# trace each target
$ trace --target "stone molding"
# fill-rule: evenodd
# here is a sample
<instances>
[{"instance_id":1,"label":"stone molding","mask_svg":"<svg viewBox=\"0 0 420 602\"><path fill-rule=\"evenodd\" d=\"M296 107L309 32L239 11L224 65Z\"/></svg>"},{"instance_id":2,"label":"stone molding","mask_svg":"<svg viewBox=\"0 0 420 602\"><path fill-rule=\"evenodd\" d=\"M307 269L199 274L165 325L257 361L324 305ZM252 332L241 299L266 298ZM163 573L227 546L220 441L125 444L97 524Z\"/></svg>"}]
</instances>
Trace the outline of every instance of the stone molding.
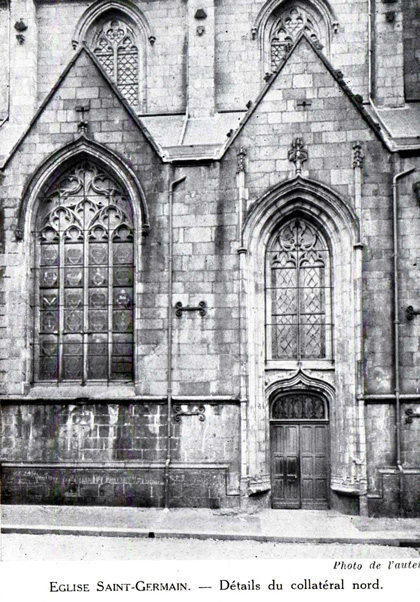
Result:
<instances>
[{"instance_id":1,"label":"stone molding","mask_svg":"<svg viewBox=\"0 0 420 602\"><path fill-rule=\"evenodd\" d=\"M266 393L267 399L270 399L273 394L278 391L293 392L291 391L308 390L317 392L327 398L330 406L334 403L335 397L335 388L327 382L309 375L308 375L300 367L293 376L282 379L278 379L268 385L266 389Z\"/></svg>"},{"instance_id":2,"label":"stone molding","mask_svg":"<svg viewBox=\"0 0 420 602\"><path fill-rule=\"evenodd\" d=\"M261 36L261 32L265 29L268 21L274 12L281 10L282 5L291 4L286 0L267 0L267 1L260 10L252 25L252 29L255 29ZM319 0L305 0L295 3L308 7L312 7L319 12L327 23L332 26L333 24L338 22L337 16L330 2L326 0L323 1Z\"/></svg>"},{"instance_id":3,"label":"stone molding","mask_svg":"<svg viewBox=\"0 0 420 602\"><path fill-rule=\"evenodd\" d=\"M72 42L74 48L77 48L80 43L86 40L87 35L94 22L107 12L113 10L118 11L129 17L131 21L135 24L140 34L144 37L144 41L148 40L151 45L155 45L156 37L148 21L143 13L135 4L128 0L99 0L93 4L82 14L76 26Z\"/></svg>"},{"instance_id":4,"label":"stone molding","mask_svg":"<svg viewBox=\"0 0 420 602\"><path fill-rule=\"evenodd\" d=\"M346 314L346 301L349 295L354 295L357 284L352 274L361 258L354 251L354 245L358 238L358 220L352 208L350 199L343 199L334 190L323 184L300 176L296 176L273 187L255 202L247 216L243 231L243 244L250 252L245 256L246 300L248 332L247 354L249 365L249 408L246 429L248 437L249 455L248 474L252 477L268 471L269 451L269 416L267 399L276 388L285 390L308 388L323 394L334 409L330 418L332 438L341 438L344 425L336 418L348 407L355 416L356 384L356 357L352 354L343 354L342 349L345 340L352 349L357 347L358 331L354 322L343 325L342 317ZM320 229L329 242L335 266L333 279L334 293L333 315L335 324L341 324L334 334L335 352L333 367L328 361L329 377L324 379L322 369L309 367L304 359L296 372L291 373L288 365L269 368L264 350L266 346L264 300L264 279L266 256L265 251L281 225L295 216L305 217ZM346 478L353 480L354 465L349 462L344 467ZM350 443L343 443L349 458L355 455L355 445ZM357 419L345 426L352 434L357 427ZM270 383L266 382L268 371L270 375ZM260 436L255 439L256 431Z\"/></svg>"}]
</instances>

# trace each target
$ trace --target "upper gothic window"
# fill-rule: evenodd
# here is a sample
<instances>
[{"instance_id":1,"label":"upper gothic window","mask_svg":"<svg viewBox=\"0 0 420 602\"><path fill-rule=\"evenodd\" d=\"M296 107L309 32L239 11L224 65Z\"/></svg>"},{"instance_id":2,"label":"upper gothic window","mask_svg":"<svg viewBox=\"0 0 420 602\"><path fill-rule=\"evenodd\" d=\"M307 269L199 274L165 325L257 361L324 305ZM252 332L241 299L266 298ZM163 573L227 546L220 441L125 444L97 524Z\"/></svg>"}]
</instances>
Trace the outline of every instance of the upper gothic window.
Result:
<instances>
[{"instance_id":1,"label":"upper gothic window","mask_svg":"<svg viewBox=\"0 0 420 602\"><path fill-rule=\"evenodd\" d=\"M315 16L311 14L301 6L293 6L285 11L275 20L270 32L270 49L271 71L277 70L298 36L303 30L313 42L320 44L320 30Z\"/></svg>"},{"instance_id":2,"label":"upper gothic window","mask_svg":"<svg viewBox=\"0 0 420 602\"><path fill-rule=\"evenodd\" d=\"M326 242L320 231L311 224L300 218L294 218L281 227L267 251L266 283L267 325L267 359L278 360L327 359L331 356L331 300L330 253Z\"/></svg>"},{"instance_id":3,"label":"upper gothic window","mask_svg":"<svg viewBox=\"0 0 420 602\"><path fill-rule=\"evenodd\" d=\"M105 170L84 159L59 177L40 199L36 222L35 266L35 380L55 382L69 381L83 383L90 381L133 380L133 335L134 235L132 206L124 189Z\"/></svg>"},{"instance_id":4,"label":"upper gothic window","mask_svg":"<svg viewBox=\"0 0 420 602\"><path fill-rule=\"evenodd\" d=\"M114 18L105 22L99 29L93 39L91 44L93 51L109 76L114 80L119 90L133 108L139 106L139 52L134 31L129 25L120 19Z\"/></svg>"}]
</instances>

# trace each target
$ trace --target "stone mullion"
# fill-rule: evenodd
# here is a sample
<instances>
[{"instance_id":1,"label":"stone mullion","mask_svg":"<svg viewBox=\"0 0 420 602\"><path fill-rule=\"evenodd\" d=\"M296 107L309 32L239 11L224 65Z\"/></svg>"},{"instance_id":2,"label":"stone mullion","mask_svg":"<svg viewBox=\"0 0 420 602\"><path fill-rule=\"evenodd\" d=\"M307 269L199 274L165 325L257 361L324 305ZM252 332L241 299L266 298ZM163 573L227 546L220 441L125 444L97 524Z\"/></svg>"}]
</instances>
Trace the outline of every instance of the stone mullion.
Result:
<instances>
[{"instance_id":1,"label":"stone mullion","mask_svg":"<svg viewBox=\"0 0 420 602\"><path fill-rule=\"evenodd\" d=\"M41 312L42 308L41 301L41 269L42 260L40 236L40 233L35 226L34 262L34 285L33 292L34 296L33 301L33 307L34 317L32 341L33 348L32 367L32 384L39 377L41 370L40 362L41 360L41 337L40 333L41 329Z\"/></svg>"},{"instance_id":2,"label":"stone mullion","mask_svg":"<svg viewBox=\"0 0 420 602\"><path fill-rule=\"evenodd\" d=\"M107 301L108 311L107 346L107 352L108 364L107 373L108 381L111 381L112 371L112 344L113 314L113 263L112 246L109 214L110 198L110 194L108 194L108 297Z\"/></svg>"},{"instance_id":3,"label":"stone mullion","mask_svg":"<svg viewBox=\"0 0 420 602\"><path fill-rule=\"evenodd\" d=\"M296 224L297 229L296 236L297 247L296 268L296 287L297 315L297 360L300 362L302 358L301 345L301 325L300 321L301 317L300 305L301 299L300 293L301 281L300 258L299 246L299 221Z\"/></svg>"},{"instance_id":4,"label":"stone mullion","mask_svg":"<svg viewBox=\"0 0 420 602\"><path fill-rule=\"evenodd\" d=\"M65 250L64 233L61 229L61 218L60 216L58 236L59 234L58 255L58 275L59 283L58 306L59 317L58 334L58 382L63 381L63 354L64 340L63 342L64 334L64 312L65 314L64 305L65 271L64 264L65 266L64 256ZM61 204L61 195L60 200L59 207Z\"/></svg>"},{"instance_id":5,"label":"stone mullion","mask_svg":"<svg viewBox=\"0 0 420 602\"><path fill-rule=\"evenodd\" d=\"M118 87L119 86L118 75L118 42L117 44L113 46L113 67L114 79L117 86Z\"/></svg>"},{"instance_id":6,"label":"stone mullion","mask_svg":"<svg viewBox=\"0 0 420 602\"><path fill-rule=\"evenodd\" d=\"M84 174L84 199L83 222L83 297L82 340L82 383L87 382L88 370L88 318L89 320L88 311L88 299L89 289L88 285L89 265L89 256L88 237L89 233L86 222L86 210L85 203L87 199L86 196L86 177Z\"/></svg>"}]
</instances>

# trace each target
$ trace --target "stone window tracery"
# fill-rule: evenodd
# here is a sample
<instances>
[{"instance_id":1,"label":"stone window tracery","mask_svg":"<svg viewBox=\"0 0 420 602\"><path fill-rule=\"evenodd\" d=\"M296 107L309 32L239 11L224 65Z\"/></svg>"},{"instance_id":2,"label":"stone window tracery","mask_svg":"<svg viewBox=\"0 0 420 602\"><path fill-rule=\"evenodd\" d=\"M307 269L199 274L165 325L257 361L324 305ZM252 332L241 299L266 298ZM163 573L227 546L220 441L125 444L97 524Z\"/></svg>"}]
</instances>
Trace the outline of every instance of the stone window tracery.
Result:
<instances>
[{"instance_id":1,"label":"stone window tracery","mask_svg":"<svg viewBox=\"0 0 420 602\"><path fill-rule=\"evenodd\" d=\"M270 53L271 67L272 71L277 70L298 36L303 31L307 34L310 39L317 44L320 44L320 31L317 23L314 17L302 7L298 6L293 6L280 15L280 16L275 22L271 30L270 41Z\"/></svg>"},{"instance_id":2,"label":"stone window tracery","mask_svg":"<svg viewBox=\"0 0 420 602\"><path fill-rule=\"evenodd\" d=\"M330 254L327 244L320 232L311 224L300 218L295 218L281 227L267 252L266 285L267 321L267 359L279 360L324 359L330 354L331 326L330 287Z\"/></svg>"},{"instance_id":3,"label":"stone window tracery","mask_svg":"<svg viewBox=\"0 0 420 602\"><path fill-rule=\"evenodd\" d=\"M109 174L92 162L84 160L60 176L40 199L36 222L35 269L35 311L34 372L35 381L70 381L82 383L89 381L133 380L134 239L133 212L126 192Z\"/></svg>"},{"instance_id":4,"label":"stone window tracery","mask_svg":"<svg viewBox=\"0 0 420 602\"><path fill-rule=\"evenodd\" d=\"M104 69L115 82L119 90L133 108L139 106L139 52L134 31L121 19L114 18L104 23L94 38L92 44L93 51L97 57Z\"/></svg>"}]
</instances>

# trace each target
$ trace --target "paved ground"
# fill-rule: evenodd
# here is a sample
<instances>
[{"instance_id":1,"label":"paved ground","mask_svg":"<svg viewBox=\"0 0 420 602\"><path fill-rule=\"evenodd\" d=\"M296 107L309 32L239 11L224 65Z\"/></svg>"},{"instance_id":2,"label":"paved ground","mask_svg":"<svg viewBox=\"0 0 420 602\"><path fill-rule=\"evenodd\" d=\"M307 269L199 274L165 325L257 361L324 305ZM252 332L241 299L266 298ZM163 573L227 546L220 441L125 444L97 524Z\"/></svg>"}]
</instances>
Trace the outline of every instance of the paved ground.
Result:
<instances>
[{"instance_id":1,"label":"paved ground","mask_svg":"<svg viewBox=\"0 0 420 602\"><path fill-rule=\"evenodd\" d=\"M420 560L420 549L361 544L353 545L340 544L288 544L245 540L241 541L225 541L186 539L150 539L51 535L31 535L11 534L2 536L2 561L25 561L43 560L52 561L69 560L73 561L122 560L187 560L262 559L329 558L374 558L378 559L409 558Z\"/></svg>"},{"instance_id":2,"label":"paved ground","mask_svg":"<svg viewBox=\"0 0 420 602\"><path fill-rule=\"evenodd\" d=\"M2 533L80 535L96 535L120 537L143 538L150 536L180 538L270 541L280 543L304 543L381 544L387 546L420 546L420 519L376 519L346 516L333 511L283 510L266 510L253 514L241 512L201 509L175 509L168 511L160 509L132 508L49 506L10 506L2 507Z\"/></svg>"}]
</instances>

